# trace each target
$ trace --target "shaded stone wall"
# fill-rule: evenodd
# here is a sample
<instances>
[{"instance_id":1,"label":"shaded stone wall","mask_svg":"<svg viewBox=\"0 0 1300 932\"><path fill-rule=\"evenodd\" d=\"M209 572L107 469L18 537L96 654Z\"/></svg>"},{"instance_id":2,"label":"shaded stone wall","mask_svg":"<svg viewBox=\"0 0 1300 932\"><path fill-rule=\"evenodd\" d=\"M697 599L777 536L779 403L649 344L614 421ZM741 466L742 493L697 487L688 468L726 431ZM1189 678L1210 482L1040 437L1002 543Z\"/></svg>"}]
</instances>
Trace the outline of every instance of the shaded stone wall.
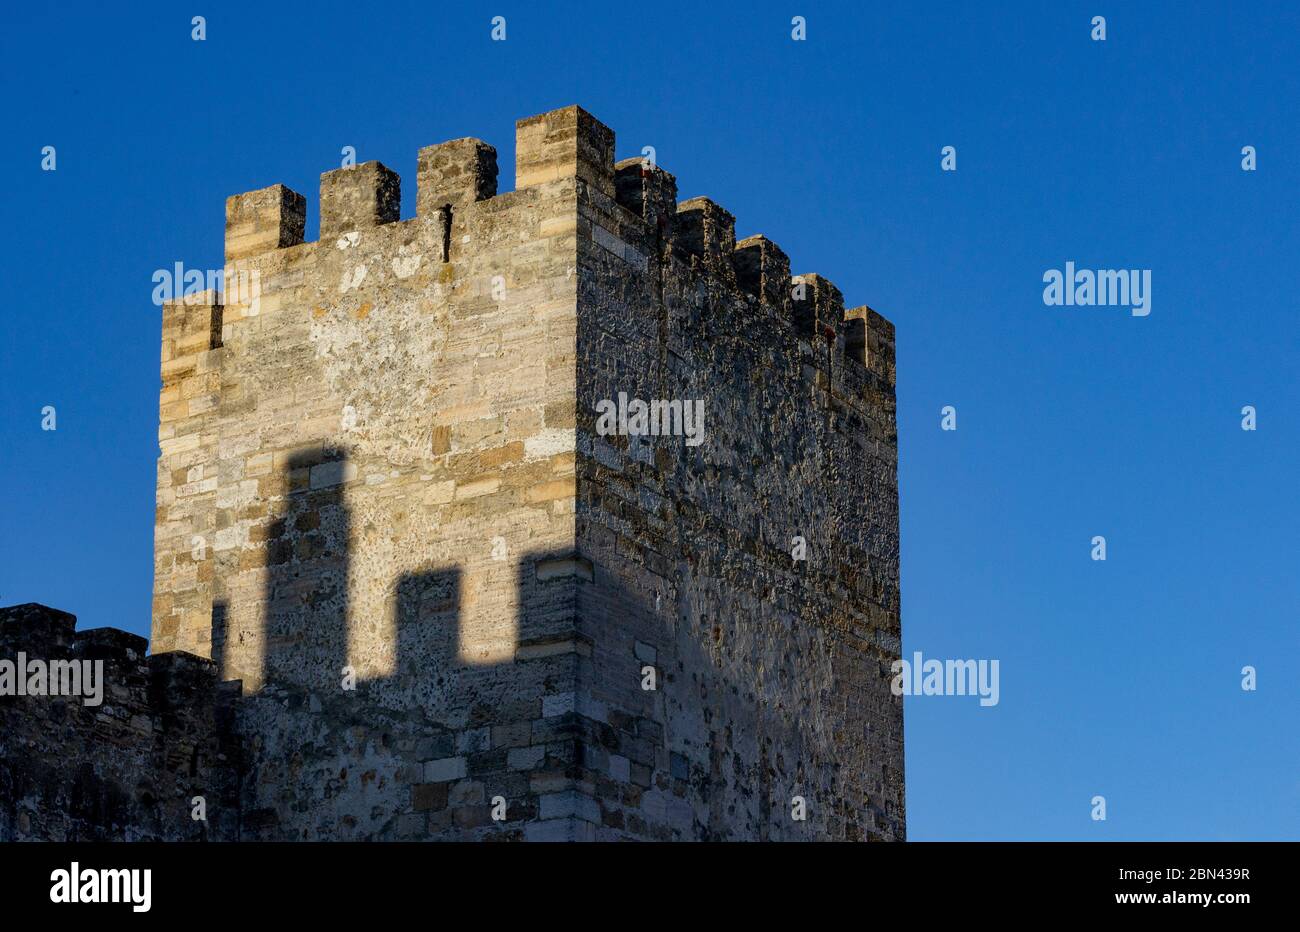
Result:
<instances>
[{"instance_id":1,"label":"shaded stone wall","mask_svg":"<svg viewBox=\"0 0 1300 932\"><path fill-rule=\"evenodd\" d=\"M785 254L761 235L736 243L733 216L704 197L675 204L675 180L665 172L630 159L615 168L616 197L589 184L580 198L578 537L581 550L597 566L595 586L580 587L579 622L596 647L579 669L583 738L581 784L592 796L588 811L597 838L720 839L900 839L904 837L902 700L889 692L890 664L900 651L897 468L892 326L868 307L845 312L839 290L818 275L791 276ZM690 447L682 436L601 436L595 406L622 393L630 399L703 402L704 442ZM794 797L805 799L807 820L792 819ZM797 536L806 541L806 560L792 559ZM658 689L645 689L645 668L653 668Z\"/></svg>"},{"instance_id":2,"label":"shaded stone wall","mask_svg":"<svg viewBox=\"0 0 1300 932\"><path fill-rule=\"evenodd\" d=\"M237 748L228 741L232 692L217 682L215 663L180 652L146 657L146 639L108 628L77 632L73 615L30 603L0 609L0 660L104 661L102 704L88 705L78 696L0 696L0 841L199 840L234 837L237 830ZM204 796L208 819L191 819L195 796Z\"/></svg>"}]
</instances>

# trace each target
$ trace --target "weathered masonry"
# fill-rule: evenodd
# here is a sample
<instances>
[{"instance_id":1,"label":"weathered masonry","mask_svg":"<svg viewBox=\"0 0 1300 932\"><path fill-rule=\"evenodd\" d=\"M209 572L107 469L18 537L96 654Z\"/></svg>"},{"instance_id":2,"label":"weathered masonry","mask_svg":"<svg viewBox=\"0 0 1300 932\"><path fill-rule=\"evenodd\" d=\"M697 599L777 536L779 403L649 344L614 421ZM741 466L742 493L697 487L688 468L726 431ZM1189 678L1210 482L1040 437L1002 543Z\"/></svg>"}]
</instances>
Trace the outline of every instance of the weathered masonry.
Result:
<instances>
[{"instance_id":1,"label":"weathered masonry","mask_svg":"<svg viewBox=\"0 0 1300 932\"><path fill-rule=\"evenodd\" d=\"M890 694L890 665L900 651L898 498L893 325L867 307L845 310L840 290L819 274L792 275L784 252L763 235L736 241L733 215L706 197L678 202L674 176L638 159L614 163L614 133L578 106L519 121L514 191L497 193L496 149L472 138L420 150L416 218L399 219L400 177L376 161L325 173L320 182L320 239L304 243L306 198L279 185L229 198L226 209L226 293L205 292L164 306L152 649L119 631L74 632L72 617L33 604L0 610L0 654L105 657L111 686L100 709L57 699L0 699L0 838L865 840L904 838L902 698ZM597 430L597 405L620 397L699 404L704 430L697 446L673 434ZM205 798L206 822L191 818L196 796Z\"/></svg>"}]
</instances>

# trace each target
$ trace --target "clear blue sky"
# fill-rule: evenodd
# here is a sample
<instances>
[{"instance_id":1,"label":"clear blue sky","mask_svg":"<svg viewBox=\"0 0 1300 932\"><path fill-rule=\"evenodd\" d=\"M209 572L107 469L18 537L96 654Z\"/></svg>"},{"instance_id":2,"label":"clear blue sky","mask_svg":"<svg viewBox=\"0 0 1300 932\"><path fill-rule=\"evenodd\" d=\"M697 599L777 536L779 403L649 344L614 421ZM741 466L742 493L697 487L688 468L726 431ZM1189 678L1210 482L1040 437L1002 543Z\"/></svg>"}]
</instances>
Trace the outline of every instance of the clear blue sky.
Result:
<instances>
[{"instance_id":1,"label":"clear blue sky","mask_svg":"<svg viewBox=\"0 0 1300 932\"><path fill-rule=\"evenodd\" d=\"M912 839L1294 839L1300 836L1300 664L1297 653L1297 372L1300 299L1300 14L1293 3L1033 3L820 4L784 3L437 4L409 3L388 14L359 3L316 3L312 14L276 12L273 4L98 5L55 11L10 5L0 39L7 107L0 233L4 294L0 355L0 604L37 600L76 613L82 624L149 632L160 322L150 277L156 268L221 266L225 196L282 181L309 198L308 238L315 238L319 173L337 166L345 144L403 174L404 216L413 215L417 148L470 134L495 144L510 189L515 119L577 102L615 129L620 159L652 144L684 197L708 195L736 214L738 234L766 233L788 251L795 272L820 272L897 323L904 653L1000 660L1001 704L985 709L969 698L911 697L906 704L908 815ZM1081 268L1152 269L1152 314L1139 319L1120 307L1045 307L1042 274L1071 260ZM807 16L808 41L790 40L792 15ZM958 431L940 431L942 406L958 408ZM190 40L192 15L207 15L207 41ZM507 41L490 41L490 18L507 16ZM1090 538L1107 537L1108 561L1090 560ZM940 149L956 146L958 171L940 171ZM1106 796L1108 821L1092 822L1089 799ZM1258 667L1258 691L1242 691L1240 668ZM1090 41L1090 19L1107 16L1107 41ZM57 407L57 432L40 430L42 406ZM1245 404L1258 408L1258 431L1239 429ZM1241 171L1242 146L1257 147L1258 171ZM40 171L44 145L57 147L57 172Z\"/></svg>"}]
</instances>

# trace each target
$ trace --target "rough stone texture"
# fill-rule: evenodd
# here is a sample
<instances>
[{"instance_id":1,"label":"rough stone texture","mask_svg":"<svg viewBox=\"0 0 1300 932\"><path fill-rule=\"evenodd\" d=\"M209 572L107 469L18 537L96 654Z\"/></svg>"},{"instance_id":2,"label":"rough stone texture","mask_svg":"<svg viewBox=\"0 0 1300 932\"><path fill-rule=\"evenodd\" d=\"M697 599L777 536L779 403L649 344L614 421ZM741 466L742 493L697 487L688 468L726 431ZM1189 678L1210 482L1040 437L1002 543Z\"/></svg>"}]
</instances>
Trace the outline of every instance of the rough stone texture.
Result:
<instances>
[{"instance_id":1,"label":"rough stone texture","mask_svg":"<svg viewBox=\"0 0 1300 932\"><path fill-rule=\"evenodd\" d=\"M416 219L397 219L399 178L376 161L322 175L321 240L302 243L303 198L278 185L227 201L227 280L253 281L255 292L208 293L164 307L152 658L133 645L114 674L132 735L66 705L72 726L54 728L52 700L3 700L5 763L0 791L0 838L69 837L296 839L900 839L904 837L901 700L889 694L889 664L900 651L893 326L867 307L845 313L838 289L818 275L791 277L786 254L763 236L736 242L733 215L704 197L677 204L674 178L635 159L613 165L614 133L573 106L518 122L515 192L496 194L496 150L473 139L421 149ZM631 398L703 401L706 441L691 448L679 437L598 436L595 405L622 392ZM69 615L19 606L0 616L6 647L37 635L55 652L81 644ZM79 804L69 757L90 767L99 809ZM189 797L207 797L209 822L189 820ZM806 799L807 821L791 820L793 796ZM807 538L807 561L792 560L793 537ZM493 798L507 800L506 820L492 819Z\"/></svg>"},{"instance_id":2,"label":"rough stone texture","mask_svg":"<svg viewBox=\"0 0 1300 932\"><path fill-rule=\"evenodd\" d=\"M322 241L346 232L396 221L399 217L400 199L400 177L377 161L372 161L331 171L321 176L321 216L320 233Z\"/></svg>"},{"instance_id":3,"label":"rough stone texture","mask_svg":"<svg viewBox=\"0 0 1300 932\"><path fill-rule=\"evenodd\" d=\"M233 693L218 683L215 663L183 652L146 656L146 639L110 628L74 632L75 617L34 603L0 609L0 659L79 660L104 660L103 704L88 707L78 697L0 697L0 840L198 840L235 837L237 830L237 749L224 741ZM205 796L209 820L191 820L192 799Z\"/></svg>"},{"instance_id":4,"label":"rough stone texture","mask_svg":"<svg viewBox=\"0 0 1300 932\"><path fill-rule=\"evenodd\" d=\"M495 148L477 139L465 138L423 148L418 155L418 195L417 212L423 216L430 216L437 210L449 206L454 210L495 196L497 192L498 167Z\"/></svg>"},{"instance_id":5,"label":"rough stone texture","mask_svg":"<svg viewBox=\"0 0 1300 932\"><path fill-rule=\"evenodd\" d=\"M579 627L595 647L579 664L581 790L600 806L595 838L830 839L903 838L902 702L888 690L889 665L899 651L897 451L891 328L878 314L865 321L872 332L888 330L889 366L872 369L843 355L844 303L837 288L819 275L798 276L806 287L794 302L786 255L768 239L753 236L736 246L733 216L705 197L679 204L670 241L646 217L645 198L620 186L617 203L589 186L579 196L578 548L597 567L594 585L579 588ZM641 399L703 399L708 439L692 448L679 437L601 437L595 431L595 404L623 392ZM640 688L645 657L653 655L661 686L653 692ZM794 796L807 800L807 821L790 819ZM807 541L807 561L790 557L796 535Z\"/></svg>"}]
</instances>

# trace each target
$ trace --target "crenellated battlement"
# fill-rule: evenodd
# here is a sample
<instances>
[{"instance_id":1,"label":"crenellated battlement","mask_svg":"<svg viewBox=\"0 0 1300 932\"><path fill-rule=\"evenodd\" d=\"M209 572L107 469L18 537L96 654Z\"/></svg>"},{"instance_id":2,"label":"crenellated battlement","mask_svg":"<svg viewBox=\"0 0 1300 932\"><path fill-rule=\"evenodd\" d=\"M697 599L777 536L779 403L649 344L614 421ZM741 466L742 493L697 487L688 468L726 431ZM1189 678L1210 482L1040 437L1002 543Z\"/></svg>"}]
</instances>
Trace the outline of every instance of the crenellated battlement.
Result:
<instances>
[{"instance_id":1,"label":"crenellated battlement","mask_svg":"<svg viewBox=\"0 0 1300 932\"><path fill-rule=\"evenodd\" d=\"M407 260L417 253L427 262L449 263L479 219L513 211L536 212L537 201L520 198L520 192L545 186L583 184L590 195L608 198L643 223L633 238L647 247L639 251L661 262L674 262L747 295L794 324L798 337L821 346L828 341L837 353L861 364L864 353L849 352L851 319L885 321L881 316L849 318L839 291L830 281L817 274L791 275L788 258L776 243L759 233L737 241L735 216L707 196L678 201L676 177L638 157L614 163L614 133L582 108L573 106L519 120L516 127L515 191L498 195L497 149L480 139L464 138L424 147L418 155L416 217L403 221L399 215L401 178L377 160L322 173L319 196L321 244L393 226L410 228L391 233L389 250L402 250ZM277 286L276 271L311 265L311 259L293 253L294 247L315 247L304 241L306 198L278 184L227 199L226 259L242 268L260 258ZM544 221L552 231L567 229L560 217ZM237 306L228 322L244 318ZM581 234L601 235L579 225ZM489 228L486 246L496 241Z\"/></svg>"},{"instance_id":2,"label":"crenellated battlement","mask_svg":"<svg viewBox=\"0 0 1300 932\"><path fill-rule=\"evenodd\" d=\"M216 723L218 709L231 695L218 684L216 663L182 652L149 656L145 638L109 627L77 632L75 616L33 603L0 608L0 661L6 694L0 698L0 797L7 802L0 817L0 839L196 839L234 829L230 793L237 780ZM213 820L204 824L185 817L195 793L212 797Z\"/></svg>"},{"instance_id":3,"label":"crenellated battlement","mask_svg":"<svg viewBox=\"0 0 1300 932\"><path fill-rule=\"evenodd\" d=\"M0 659L11 659L19 653L43 662L75 660L101 661L110 666L110 679L116 695L105 698L105 705L112 699L126 707L157 713L187 704L198 704L211 699L206 693L217 688L217 669L213 661L183 652L149 655L147 638L115 628L106 627L77 631L75 616L37 603L0 607ZM170 694L169 685L184 680L187 684L183 693ZM70 702L76 703L75 697L64 697Z\"/></svg>"},{"instance_id":4,"label":"crenellated battlement","mask_svg":"<svg viewBox=\"0 0 1300 932\"><path fill-rule=\"evenodd\" d=\"M111 698L128 707L157 713L188 704L199 704L210 700L209 692L217 689L217 667L211 660L183 652L149 655L149 639L112 627L76 630L76 616L36 603L0 607L0 659L11 659L21 651L31 660L38 659L44 662L70 660L99 660L111 666L111 686L126 689L104 699L108 705ZM183 693L171 694L168 685L182 681L187 684Z\"/></svg>"}]
</instances>

